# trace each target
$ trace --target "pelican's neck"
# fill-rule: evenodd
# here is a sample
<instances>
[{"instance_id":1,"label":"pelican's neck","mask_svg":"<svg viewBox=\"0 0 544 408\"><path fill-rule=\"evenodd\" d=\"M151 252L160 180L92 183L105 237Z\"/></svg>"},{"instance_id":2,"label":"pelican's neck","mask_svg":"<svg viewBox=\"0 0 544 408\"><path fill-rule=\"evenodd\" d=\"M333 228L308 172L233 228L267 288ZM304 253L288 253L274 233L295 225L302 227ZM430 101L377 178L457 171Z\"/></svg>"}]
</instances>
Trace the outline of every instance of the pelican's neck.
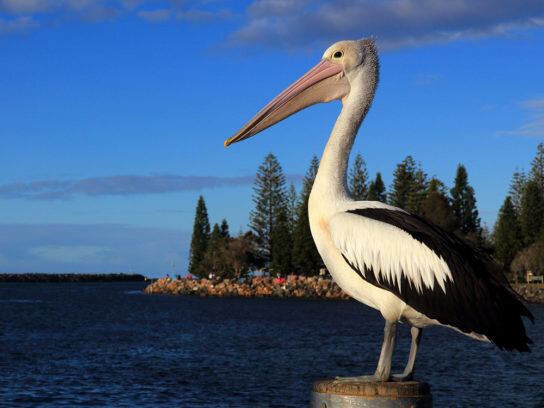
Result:
<instances>
[{"instance_id":1,"label":"pelican's neck","mask_svg":"<svg viewBox=\"0 0 544 408\"><path fill-rule=\"evenodd\" d=\"M319 196L319 200L332 198L337 201L353 200L347 186L347 170L350 153L359 128L371 105L376 88L378 75L363 71L354 80L350 81L353 85L348 96L343 101L343 108L336 122L324 151L311 195Z\"/></svg>"}]
</instances>

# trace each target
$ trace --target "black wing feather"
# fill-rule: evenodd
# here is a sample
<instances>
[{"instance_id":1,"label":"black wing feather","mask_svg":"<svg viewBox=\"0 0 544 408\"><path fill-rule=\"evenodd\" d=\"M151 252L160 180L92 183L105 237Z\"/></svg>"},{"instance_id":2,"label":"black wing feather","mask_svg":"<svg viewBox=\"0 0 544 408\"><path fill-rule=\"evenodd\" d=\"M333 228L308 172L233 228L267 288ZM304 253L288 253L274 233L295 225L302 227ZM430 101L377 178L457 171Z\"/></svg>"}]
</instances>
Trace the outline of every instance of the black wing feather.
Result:
<instances>
[{"instance_id":1,"label":"black wing feather","mask_svg":"<svg viewBox=\"0 0 544 408\"><path fill-rule=\"evenodd\" d=\"M453 326L465 333L476 333L485 335L501 349L527 351L532 341L527 337L524 324L520 316L525 316L534 321L533 316L510 286L501 268L493 259L483 252L474 248L454 234L445 231L420 217L402 211L374 208L349 210L348 212L392 225L406 232L442 257L447 264L452 274L453 282L448 279L445 283L445 294L437 283L433 290L423 287L423 294L419 293L403 273L400 285L392 285L384 279L380 279L370 270L361 271L346 259L352 268L364 279L375 285L393 293L414 309L443 324Z\"/></svg>"}]
</instances>

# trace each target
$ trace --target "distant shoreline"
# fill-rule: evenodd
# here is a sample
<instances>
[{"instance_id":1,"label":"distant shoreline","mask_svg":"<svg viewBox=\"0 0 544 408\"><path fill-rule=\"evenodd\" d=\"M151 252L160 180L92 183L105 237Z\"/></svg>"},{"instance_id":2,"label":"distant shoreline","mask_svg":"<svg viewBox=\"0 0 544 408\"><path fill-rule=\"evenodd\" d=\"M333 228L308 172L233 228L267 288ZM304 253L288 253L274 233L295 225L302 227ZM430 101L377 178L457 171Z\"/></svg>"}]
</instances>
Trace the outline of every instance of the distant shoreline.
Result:
<instances>
[{"instance_id":1,"label":"distant shoreline","mask_svg":"<svg viewBox=\"0 0 544 408\"><path fill-rule=\"evenodd\" d=\"M27 273L17 274L0 274L0 283L13 283L26 282L30 283L35 282L143 282L148 279L142 275L136 274L77 274L73 273L69 274L57 274L35 273Z\"/></svg>"}]
</instances>

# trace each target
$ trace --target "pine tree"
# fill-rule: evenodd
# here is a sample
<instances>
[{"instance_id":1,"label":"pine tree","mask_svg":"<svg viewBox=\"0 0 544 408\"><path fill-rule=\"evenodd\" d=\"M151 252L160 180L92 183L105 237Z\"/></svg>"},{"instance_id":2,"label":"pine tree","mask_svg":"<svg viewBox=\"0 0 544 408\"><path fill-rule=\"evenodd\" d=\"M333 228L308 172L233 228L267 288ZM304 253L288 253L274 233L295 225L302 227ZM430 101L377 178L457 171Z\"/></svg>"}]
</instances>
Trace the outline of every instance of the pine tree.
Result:
<instances>
[{"instance_id":1,"label":"pine tree","mask_svg":"<svg viewBox=\"0 0 544 408\"><path fill-rule=\"evenodd\" d=\"M394 180L388 195L388 200L391 205L404 209L408 203L409 195L412 190L412 188L415 178L417 167L415 162L412 156L407 156L397 167L394 173Z\"/></svg>"},{"instance_id":2,"label":"pine tree","mask_svg":"<svg viewBox=\"0 0 544 408\"><path fill-rule=\"evenodd\" d=\"M455 217L452 210L450 200L447 195L447 188L443 182L434 176L433 176L428 183L428 193L422 203L418 214L429 221L447 231L453 232L456 226Z\"/></svg>"},{"instance_id":3,"label":"pine tree","mask_svg":"<svg viewBox=\"0 0 544 408\"><path fill-rule=\"evenodd\" d=\"M290 230L287 207L281 207L278 212L272 233L272 240L274 243L272 250L271 262L270 266L272 274L279 274L284 275L292 272L293 235Z\"/></svg>"},{"instance_id":4,"label":"pine tree","mask_svg":"<svg viewBox=\"0 0 544 408\"><path fill-rule=\"evenodd\" d=\"M212 229L212 231L209 237L208 245L208 249L212 249L217 251L221 244L221 242L224 238L222 234L222 232L218 224L216 223L215 223Z\"/></svg>"},{"instance_id":5,"label":"pine tree","mask_svg":"<svg viewBox=\"0 0 544 408\"><path fill-rule=\"evenodd\" d=\"M270 262L273 246L272 233L278 212L278 209L286 205L285 177L280 164L275 156L270 152L265 158L263 164L259 167L255 181L253 199L256 208L250 212L250 227L254 232L257 237L263 257Z\"/></svg>"},{"instance_id":6,"label":"pine tree","mask_svg":"<svg viewBox=\"0 0 544 408\"><path fill-rule=\"evenodd\" d=\"M521 200L523 193L524 188L527 181L527 178L522 168L520 173L516 167L516 171L513 174L509 192L514 209L519 216L521 208Z\"/></svg>"},{"instance_id":7,"label":"pine tree","mask_svg":"<svg viewBox=\"0 0 544 408\"><path fill-rule=\"evenodd\" d=\"M428 194L429 190L429 182L427 178L427 174L418 166L418 168L415 173L413 182L409 191L405 208L408 212L420 215L421 213L421 207L423 202L426 198Z\"/></svg>"},{"instance_id":8,"label":"pine tree","mask_svg":"<svg viewBox=\"0 0 544 408\"><path fill-rule=\"evenodd\" d=\"M431 222L445 230L451 232L453 232L456 226L456 220L448 198L446 195L438 191L431 191L422 203L420 212L421 216Z\"/></svg>"},{"instance_id":9,"label":"pine tree","mask_svg":"<svg viewBox=\"0 0 544 408\"><path fill-rule=\"evenodd\" d=\"M309 197L304 197L298 213L297 224L294 235L293 258L294 267L297 274L309 276L317 274L319 266L322 264L321 258L318 252L311 234L308 212L307 210Z\"/></svg>"},{"instance_id":10,"label":"pine tree","mask_svg":"<svg viewBox=\"0 0 544 408\"><path fill-rule=\"evenodd\" d=\"M259 243L257 238L255 234L251 231L245 233L240 229L239 235L237 239L242 239L246 246L246 251L247 261L249 266L254 269L262 269L265 265L266 259L263 258ZM230 243L229 246L230 249Z\"/></svg>"},{"instance_id":11,"label":"pine tree","mask_svg":"<svg viewBox=\"0 0 544 408\"><path fill-rule=\"evenodd\" d=\"M481 233L480 220L478 215L478 211L476 207L476 200L474 190L468 183L468 174L465 167L459 163L454 182L454 186L450 191L452 199L452 207L457 223L457 229L466 237L475 242L479 241Z\"/></svg>"},{"instance_id":12,"label":"pine tree","mask_svg":"<svg viewBox=\"0 0 544 408\"><path fill-rule=\"evenodd\" d=\"M197 276L205 277L206 274L212 273L218 276L224 276L224 266L221 257L221 252L225 244L225 239L222 235L219 225L215 223L212 229L205 254L201 262L201 273Z\"/></svg>"},{"instance_id":13,"label":"pine tree","mask_svg":"<svg viewBox=\"0 0 544 408\"><path fill-rule=\"evenodd\" d=\"M380 172L377 172L375 179L370 183L368 191L367 200L372 201L379 201L385 203L387 202L387 195L385 185L382 179Z\"/></svg>"},{"instance_id":14,"label":"pine tree","mask_svg":"<svg viewBox=\"0 0 544 408\"><path fill-rule=\"evenodd\" d=\"M518 218L510 196L507 196L499 212L499 215L494 228L495 254L497 258L504 264L505 268L509 268L512 261L515 257L518 251L522 248L521 236L521 230Z\"/></svg>"},{"instance_id":15,"label":"pine tree","mask_svg":"<svg viewBox=\"0 0 544 408\"><path fill-rule=\"evenodd\" d=\"M526 183L521 202L520 221L525 247L535 242L539 236L542 230L544 222L544 200L537 182L535 179L531 179Z\"/></svg>"},{"instance_id":16,"label":"pine tree","mask_svg":"<svg viewBox=\"0 0 544 408\"><path fill-rule=\"evenodd\" d=\"M297 210L299 203L298 196L294 185L291 182L287 195L287 206L288 212L289 228L292 234L294 234L295 226L296 226Z\"/></svg>"},{"instance_id":17,"label":"pine tree","mask_svg":"<svg viewBox=\"0 0 544 408\"><path fill-rule=\"evenodd\" d=\"M311 192L315 178L316 178L319 167L319 161L318 157L314 154L311 161L310 166L303 180L303 185L301 193L301 197L305 196L309 196Z\"/></svg>"},{"instance_id":18,"label":"pine tree","mask_svg":"<svg viewBox=\"0 0 544 408\"><path fill-rule=\"evenodd\" d=\"M226 239L230 238L229 227L226 219L223 219L221 224L220 231L221 237Z\"/></svg>"},{"instance_id":19,"label":"pine tree","mask_svg":"<svg viewBox=\"0 0 544 408\"><path fill-rule=\"evenodd\" d=\"M349 175L349 181L350 191L352 195L353 199L357 201L366 200L368 193L368 175L365 162L360 153L357 153L353 166L350 170Z\"/></svg>"},{"instance_id":20,"label":"pine tree","mask_svg":"<svg viewBox=\"0 0 544 408\"><path fill-rule=\"evenodd\" d=\"M426 173L421 169L421 165L416 163L411 156L407 156L397 167L394 173L394 180L389 193L389 203L394 206L404 209L415 214L419 214L421 210L421 205L428 193L429 187L429 182Z\"/></svg>"},{"instance_id":21,"label":"pine tree","mask_svg":"<svg viewBox=\"0 0 544 408\"><path fill-rule=\"evenodd\" d=\"M528 178L535 181L540 190L543 195L544 193L544 143L541 142L537 147L537 151L536 155L531 163L532 168Z\"/></svg>"},{"instance_id":22,"label":"pine tree","mask_svg":"<svg viewBox=\"0 0 544 408\"><path fill-rule=\"evenodd\" d=\"M308 203L310 194L317 172L320 163L315 155L312 159L310 167L306 175L303 180L303 185L297 213L297 219L294 236L293 251L293 263L298 274L309 275L313 275L317 273L318 269L322 262L312 237L309 223L308 208Z\"/></svg>"},{"instance_id":23,"label":"pine tree","mask_svg":"<svg viewBox=\"0 0 544 408\"><path fill-rule=\"evenodd\" d=\"M448 191L448 189L444 183L435 176L433 176L429 182L428 185L428 189L429 193L436 192L437 192L445 196L447 195Z\"/></svg>"},{"instance_id":24,"label":"pine tree","mask_svg":"<svg viewBox=\"0 0 544 408\"><path fill-rule=\"evenodd\" d=\"M200 196L197 204L190 250L189 261L189 273L196 276L201 276L204 272L200 266L206 252L210 235L210 227L207 210L203 196Z\"/></svg>"}]
</instances>

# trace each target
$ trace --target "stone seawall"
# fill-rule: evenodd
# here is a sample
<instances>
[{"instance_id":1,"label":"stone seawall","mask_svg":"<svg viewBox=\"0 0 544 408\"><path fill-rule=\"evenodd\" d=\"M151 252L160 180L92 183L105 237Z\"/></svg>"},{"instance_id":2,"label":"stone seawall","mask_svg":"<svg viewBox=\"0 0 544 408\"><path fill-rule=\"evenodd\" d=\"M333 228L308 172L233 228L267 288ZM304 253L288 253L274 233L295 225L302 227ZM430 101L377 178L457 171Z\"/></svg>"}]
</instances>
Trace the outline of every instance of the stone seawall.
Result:
<instances>
[{"instance_id":1,"label":"stone seawall","mask_svg":"<svg viewBox=\"0 0 544 408\"><path fill-rule=\"evenodd\" d=\"M152 283L144 289L142 293L153 294L211 296L267 297L315 298L336 299L349 299L350 297L332 280L315 277L295 276L290 276L285 279L254 277L241 281L234 279L216 280L200 279L196 280L190 279L178 279L162 278ZM544 285L538 284L514 284L513 288L527 301L531 303L544 303Z\"/></svg>"}]
</instances>

